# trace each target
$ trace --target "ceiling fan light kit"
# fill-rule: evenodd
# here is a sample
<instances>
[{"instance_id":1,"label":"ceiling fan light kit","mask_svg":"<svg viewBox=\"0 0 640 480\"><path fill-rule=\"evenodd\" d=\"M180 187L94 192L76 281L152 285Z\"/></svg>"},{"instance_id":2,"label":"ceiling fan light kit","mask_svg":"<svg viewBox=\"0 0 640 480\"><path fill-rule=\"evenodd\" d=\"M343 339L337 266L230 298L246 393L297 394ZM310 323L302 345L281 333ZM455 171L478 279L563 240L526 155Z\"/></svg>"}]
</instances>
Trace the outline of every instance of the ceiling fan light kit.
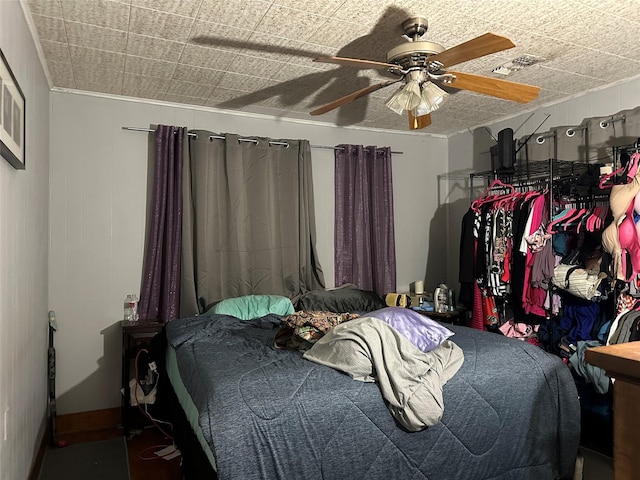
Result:
<instances>
[{"instance_id":1,"label":"ceiling fan light kit","mask_svg":"<svg viewBox=\"0 0 640 480\"><path fill-rule=\"evenodd\" d=\"M430 81L430 76L423 70L412 70L407 73L408 79L404 85L394 92L385 104L389 108L400 116L407 111L414 111L415 116L425 115L430 113L439 108L443 101L449 94Z\"/></svg>"},{"instance_id":2,"label":"ceiling fan light kit","mask_svg":"<svg viewBox=\"0 0 640 480\"><path fill-rule=\"evenodd\" d=\"M423 113L430 113L438 109L449 94L434 83L430 81L423 83L422 92L422 101L418 108L424 108Z\"/></svg>"},{"instance_id":3,"label":"ceiling fan light kit","mask_svg":"<svg viewBox=\"0 0 640 480\"><path fill-rule=\"evenodd\" d=\"M410 41L390 50L386 55L387 63L382 62L342 57L318 57L314 61L366 69L383 69L400 78L395 81L386 81L378 83L352 93L327 104L311 112L311 115L319 115L349 103L372 92L398 82L404 82L386 101L385 105L397 114L408 113L410 130L423 128L431 124L430 114L441 106L448 95L437 83L444 84L459 90L466 90L507 100L525 103L537 98L540 89L537 87L484 76L457 72L447 72L445 68L484 56L511 48L516 46L507 38L490 32L448 49L434 42L421 40L428 27L428 21L420 16L406 20L403 24L404 36ZM518 64L532 63L523 61Z\"/></svg>"},{"instance_id":4,"label":"ceiling fan light kit","mask_svg":"<svg viewBox=\"0 0 640 480\"><path fill-rule=\"evenodd\" d=\"M395 92L392 95L386 102L386 106L399 115L403 114L404 111L411 110L417 107L422 100L421 93L421 88L419 82L412 79L402 86Z\"/></svg>"}]
</instances>

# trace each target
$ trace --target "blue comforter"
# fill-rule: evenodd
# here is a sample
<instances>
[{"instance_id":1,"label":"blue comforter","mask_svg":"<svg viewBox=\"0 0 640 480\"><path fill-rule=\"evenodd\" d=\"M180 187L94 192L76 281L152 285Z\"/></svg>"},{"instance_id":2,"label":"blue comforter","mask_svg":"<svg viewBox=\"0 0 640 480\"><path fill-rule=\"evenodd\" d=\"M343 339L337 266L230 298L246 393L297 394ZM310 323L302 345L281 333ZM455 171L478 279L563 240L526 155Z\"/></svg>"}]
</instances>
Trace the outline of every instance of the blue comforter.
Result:
<instances>
[{"instance_id":1,"label":"blue comforter","mask_svg":"<svg viewBox=\"0 0 640 480\"><path fill-rule=\"evenodd\" d=\"M580 409L576 388L568 368L557 358L532 345L496 334L447 325L455 334L451 339L464 351L464 364L443 388L444 413L439 423L420 432L409 432L398 425L388 410L377 384L360 382L337 370L305 360L299 352L273 349L272 342L281 317L273 315L245 322L222 314L174 320L167 325L167 340L176 352L181 377L200 413L199 423L205 438L215 455L219 479L284 479L387 480L391 479L468 480L537 480L571 478L579 441Z\"/></svg>"}]
</instances>

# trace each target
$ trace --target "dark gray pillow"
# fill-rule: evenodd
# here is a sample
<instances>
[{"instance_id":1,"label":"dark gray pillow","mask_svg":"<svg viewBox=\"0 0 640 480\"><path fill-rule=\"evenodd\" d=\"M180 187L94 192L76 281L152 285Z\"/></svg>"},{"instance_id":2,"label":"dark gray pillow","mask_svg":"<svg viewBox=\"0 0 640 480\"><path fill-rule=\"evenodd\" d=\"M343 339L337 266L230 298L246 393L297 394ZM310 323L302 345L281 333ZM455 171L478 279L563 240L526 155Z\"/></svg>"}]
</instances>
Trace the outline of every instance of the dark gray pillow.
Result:
<instances>
[{"instance_id":1,"label":"dark gray pillow","mask_svg":"<svg viewBox=\"0 0 640 480\"><path fill-rule=\"evenodd\" d=\"M294 299L294 305L297 311L311 311L315 310L339 313L356 313L369 312L386 307L386 304L380 295L372 291L368 291L355 288L339 288L332 290L317 290L305 293Z\"/></svg>"}]
</instances>

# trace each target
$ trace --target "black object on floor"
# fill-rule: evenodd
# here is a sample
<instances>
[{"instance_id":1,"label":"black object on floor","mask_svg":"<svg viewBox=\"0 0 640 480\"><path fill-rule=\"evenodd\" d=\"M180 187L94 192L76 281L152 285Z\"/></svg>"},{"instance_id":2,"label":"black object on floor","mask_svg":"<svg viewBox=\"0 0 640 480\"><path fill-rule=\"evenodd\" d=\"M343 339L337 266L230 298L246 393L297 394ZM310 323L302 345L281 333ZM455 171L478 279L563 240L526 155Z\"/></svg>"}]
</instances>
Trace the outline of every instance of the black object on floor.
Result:
<instances>
[{"instance_id":1,"label":"black object on floor","mask_svg":"<svg viewBox=\"0 0 640 480\"><path fill-rule=\"evenodd\" d=\"M130 480L128 461L127 446L124 436L111 439L99 441L75 444L62 448L49 448L45 453L43 464L38 480Z\"/></svg>"}]
</instances>

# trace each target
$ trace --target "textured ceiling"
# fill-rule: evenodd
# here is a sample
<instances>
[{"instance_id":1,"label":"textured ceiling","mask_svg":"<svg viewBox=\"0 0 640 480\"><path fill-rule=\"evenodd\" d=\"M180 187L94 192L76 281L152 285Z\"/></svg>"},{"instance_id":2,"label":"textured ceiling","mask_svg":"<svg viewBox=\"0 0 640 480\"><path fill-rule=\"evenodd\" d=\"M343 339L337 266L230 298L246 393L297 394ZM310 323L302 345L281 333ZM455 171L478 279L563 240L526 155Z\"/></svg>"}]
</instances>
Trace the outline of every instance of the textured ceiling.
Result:
<instances>
[{"instance_id":1,"label":"textured ceiling","mask_svg":"<svg viewBox=\"0 0 640 480\"><path fill-rule=\"evenodd\" d=\"M420 15L429 20L429 29L423 38L449 48L490 31L508 37L517 47L454 66L455 70L540 86L540 96L533 102L523 105L461 90L450 96L439 110L432 114L432 125L418 132L447 135L640 74L640 5L638 0L428 0L121 0L27 0L53 86L55 87L257 113L348 126L408 131L407 119L390 111L383 103L396 87L388 87L322 116L310 117L309 111L374 82L389 78L385 72L311 62L315 57L327 54L386 62L386 51L405 41L400 24L409 17ZM493 69L524 54L542 57L546 60L505 77L492 73Z\"/></svg>"}]
</instances>

